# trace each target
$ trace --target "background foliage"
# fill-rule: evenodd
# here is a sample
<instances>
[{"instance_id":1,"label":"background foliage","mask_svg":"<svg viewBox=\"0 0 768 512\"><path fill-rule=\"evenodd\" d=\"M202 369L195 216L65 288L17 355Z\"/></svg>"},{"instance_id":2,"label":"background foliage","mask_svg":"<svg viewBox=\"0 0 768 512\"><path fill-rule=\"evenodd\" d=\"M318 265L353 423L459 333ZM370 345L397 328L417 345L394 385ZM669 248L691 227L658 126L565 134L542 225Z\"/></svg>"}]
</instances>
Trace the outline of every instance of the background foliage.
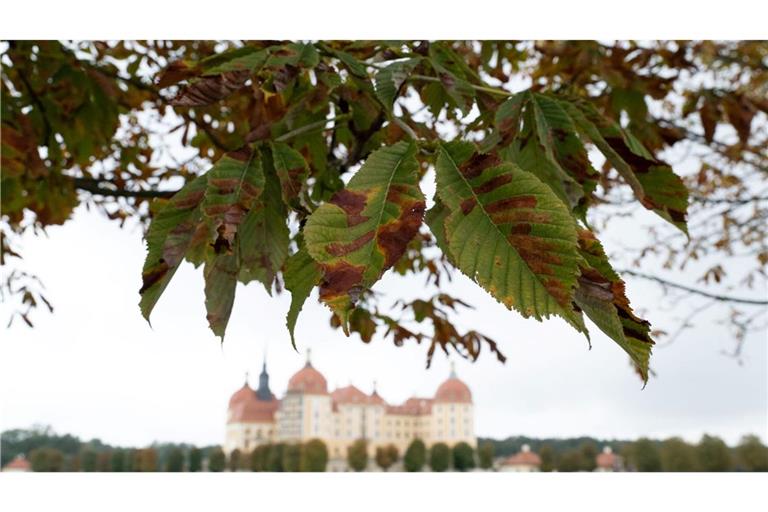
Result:
<instances>
[{"instance_id":1,"label":"background foliage","mask_svg":"<svg viewBox=\"0 0 768 512\"><path fill-rule=\"evenodd\" d=\"M656 280L672 293L696 294L708 299L666 334L670 343L703 310L721 302L731 306L725 314L739 344L750 330L764 328L766 300L735 297L727 288L765 287L766 248L766 134L768 47L765 42L661 41L648 42L546 41L140 41L100 42L13 41L2 44L2 264L11 266L2 285L3 297L19 303L13 318L31 324L34 307L53 308L33 274L19 269L18 234L65 223L79 205L98 210L121 225L147 223L148 254L142 276L141 311L147 317L183 259L203 268L208 322L215 333L223 337L238 282L260 281L271 294L290 290L293 301L286 320L291 336L304 301L315 287L331 311L331 324L368 342L378 332L399 345L407 341L427 344L428 364L437 348L476 360L483 345L503 361L497 342L473 328L463 333L451 321L466 304L439 288L458 269L508 307L529 318L559 316L586 335L585 316L623 348L645 380L654 338L664 334L634 312L625 293L625 275ZM668 221L650 228L648 245L608 256L597 238L606 225L640 206ZM388 269L426 284L429 295L414 301L384 302L374 285ZM702 269L698 286L681 285L663 275L693 265ZM674 172L666 159L683 151L694 155L697 167ZM438 184L434 198L424 193L433 179Z\"/></svg>"}]
</instances>

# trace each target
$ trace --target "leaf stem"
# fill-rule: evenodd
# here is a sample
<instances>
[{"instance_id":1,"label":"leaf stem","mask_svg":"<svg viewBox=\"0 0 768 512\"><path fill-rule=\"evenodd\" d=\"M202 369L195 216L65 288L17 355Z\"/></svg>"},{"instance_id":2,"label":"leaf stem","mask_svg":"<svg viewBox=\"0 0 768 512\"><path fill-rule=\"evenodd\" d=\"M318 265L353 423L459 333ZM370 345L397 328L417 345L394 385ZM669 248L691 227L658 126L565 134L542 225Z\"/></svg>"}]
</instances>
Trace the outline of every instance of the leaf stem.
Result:
<instances>
[{"instance_id":1,"label":"leaf stem","mask_svg":"<svg viewBox=\"0 0 768 512\"><path fill-rule=\"evenodd\" d=\"M398 117L392 117L392 121L411 137L414 141L418 141L419 137L418 136L411 127L406 124L403 120Z\"/></svg>"},{"instance_id":2,"label":"leaf stem","mask_svg":"<svg viewBox=\"0 0 768 512\"><path fill-rule=\"evenodd\" d=\"M507 97L515 96L515 93L496 88L480 86L471 83L467 83L471 88L475 90L492 94L495 94ZM423 75L410 75L408 79L418 80L432 82L436 82L441 83L440 79L436 77L427 76Z\"/></svg>"},{"instance_id":3,"label":"leaf stem","mask_svg":"<svg viewBox=\"0 0 768 512\"><path fill-rule=\"evenodd\" d=\"M301 134L312 131L319 128L324 129L327 123L331 122L336 123L350 118L352 114L342 114L330 119L326 119L305 125L288 132L276 138L275 141L279 142L283 142Z\"/></svg>"}]
</instances>

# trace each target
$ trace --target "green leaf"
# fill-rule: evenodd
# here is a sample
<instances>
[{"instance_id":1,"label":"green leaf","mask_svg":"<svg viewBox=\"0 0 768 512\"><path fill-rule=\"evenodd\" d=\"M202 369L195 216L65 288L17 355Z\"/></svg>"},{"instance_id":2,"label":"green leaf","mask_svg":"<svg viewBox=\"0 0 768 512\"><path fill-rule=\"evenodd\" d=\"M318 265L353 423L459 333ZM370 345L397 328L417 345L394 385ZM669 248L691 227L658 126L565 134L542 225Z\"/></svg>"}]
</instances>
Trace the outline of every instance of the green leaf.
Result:
<instances>
[{"instance_id":1,"label":"green leaf","mask_svg":"<svg viewBox=\"0 0 768 512\"><path fill-rule=\"evenodd\" d=\"M309 170L303 155L286 144L277 142L271 145L272 152L275 169L280 182L282 196L285 203L297 209L301 209L300 198Z\"/></svg>"},{"instance_id":2,"label":"green leaf","mask_svg":"<svg viewBox=\"0 0 768 512\"><path fill-rule=\"evenodd\" d=\"M405 82L409 75L421 60L417 58L412 58L402 61L395 62L388 66L378 71L375 76L375 87L377 96L387 110L391 112L394 103L399 95L400 89Z\"/></svg>"},{"instance_id":3,"label":"green leaf","mask_svg":"<svg viewBox=\"0 0 768 512\"><path fill-rule=\"evenodd\" d=\"M425 218L425 222L435 238L436 243L451 264L455 265L453 257L451 255L445 231L445 220L449 217L451 212L439 198L436 198L435 203L431 209L426 212Z\"/></svg>"},{"instance_id":4,"label":"green leaf","mask_svg":"<svg viewBox=\"0 0 768 512\"><path fill-rule=\"evenodd\" d=\"M205 303L209 325L214 334L223 340L227 324L233 307L237 282L238 268L238 257L236 253L226 254L217 255L205 262L204 270L205 290Z\"/></svg>"},{"instance_id":5,"label":"green leaf","mask_svg":"<svg viewBox=\"0 0 768 512\"><path fill-rule=\"evenodd\" d=\"M346 188L334 194L329 203L322 204L309 218L303 232L308 252L321 265L323 277L320 287L320 299L338 314L346 334L348 335L348 315L363 292L374 284L404 253L408 242L417 234L425 209L424 196L418 186L418 163L415 157L416 147L413 143L401 142L375 151L350 181Z\"/></svg>"},{"instance_id":6,"label":"green leaf","mask_svg":"<svg viewBox=\"0 0 768 512\"><path fill-rule=\"evenodd\" d=\"M238 232L238 246L240 257L239 280L246 284L253 280L259 280L270 294L277 273L283 265L289 253L290 234L286 222L287 212L281 197L280 184L269 154L265 152L263 160L263 168L265 179L264 192L257 203L245 216Z\"/></svg>"},{"instance_id":7,"label":"green leaf","mask_svg":"<svg viewBox=\"0 0 768 512\"><path fill-rule=\"evenodd\" d=\"M368 76L367 70L365 64L346 52L339 50L331 50L334 55L343 63L352 74L361 78L367 78Z\"/></svg>"},{"instance_id":8,"label":"green leaf","mask_svg":"<svg viewBox=\"0 0 768 512\"><path fill-rule=\"evenodd\" d=\"M670 166L654 157L630 134L624 130L615 122L600 115L592 105L582 100L574 102L562 101L564 107L574 121L577 129L597 147L630 186L641 204L671 223L687 234L686 220L688 201L688 191L681 178L674 173Z\"/></svg>"},{"instance_id":9,"label":"green leaf","mask_svg":"<svg viewBox=\"0 0 768 512\"><path fill-rule=\"evenodd\" d=\"M148 322L152 310L192 244L195 233L202 221L202 213L200 207L207 185L207 175L202 175L189 182L166 203L153 219L146 237L148 252L142 272L142 286L139 292L141 296L140 307L143 316Z\"/></svg>"},{"instance_id":10,"label":"green leaf","mask_svg":"<svg viewBox=\"0 0 768 512\"><path fill-rule=\"evenodd\" d=\"M300 43L291 43L278 48L271 48L269 57L266 62L265 66L272 69L283 67L289 65L306 68L313 68L319 64L319 55L316 48L312 44Z\"/></svg>"},{"instance_id":11,"label":"green leaf","mask_svg":"<svg viewBox=\"0 0 768 512\"><path fill-rule=\"evenodd\" d=\"M233 252L235 236L246 214L250 211L261 194L264 186L264 178L259 152L245 147L240 150L225 154L208 173L208 181L203 204L203 210L206 222L216 237L213 246L216 253Z\"/></svg>"},{"instance_id":12,"label":"green leaf","mask_svg":"<svg viewBox=\"0 0 768 512\"><path fill-rule=\"evenodd\" d=\"M475 92L468 80L470 76L464 66L462 66L463 62L451 49L440 43L432 43L429 48L429 55L432 66L437 74L444 89L447 94L461 111L463 115L467 115L470 111L474 102Z\"/></svg>"},{"instance_id":13,"label":"green leaf","mask_svg":"<svg viewBox=\"0 0 768 512\"><path fill-rule=\"evenodd\" d=\"M590 231L581 229L579 233L580 250L587 264L582 270L575 296L576 303L595 324L600 329L620 346L630 357L638 369L644 381L648 379L649 360L654 342L650 335L650 324L645 320L638 318L633 312L625 293L625 284L611 266L601 244Z\"/></svg>"},{"instance_id":14,"label":"green leaf","mask_svg":"<svg viewBox=\"0 0 768 512\"><path fill-rule=\"evenodd\" d=\"M201 61L201 67L204 69L203 76L209 76L238 71L247 71L251 73L258 72L265 63L269 55L268 50L249 47L243 47L224 54L217 55L216 61L212 62Z\"/></svg>"},{"instance_id":15,"label":"green leaf","mask_svg":"<svg viewBox=\"0 0 768 512\"><path fill-rule=\"evenodd\" d=\"M292 345L296 350L296 342L294 336L294 330L298 316L303 307L304 303L309 296L312 290L319 282L323 274L321 267L315 262L303 246L298 252L288 258L285 263L285 268L283 274L286 288L291 292L291 304L287 315L286 322L291 338Z\"/></svg>"},{"instance_id":16,"label":"green leaf","mask_svg":"<svg viewBox=\"0 0 768 512\"><path fill-rule=\"evenodd\" d=\"M510 163L502 163L496 155L476 154L471 143L456 142L441 146L436 165L437 195L451 211L444 224L448 247L457 267L507 307L516 309L525 317L545 318L558 314L581 332L586 332L581 314L573 308L573 295L582 259L578 252L576 224L568 209L552 191L533 175Z\"/></svg>"}]
</instances>

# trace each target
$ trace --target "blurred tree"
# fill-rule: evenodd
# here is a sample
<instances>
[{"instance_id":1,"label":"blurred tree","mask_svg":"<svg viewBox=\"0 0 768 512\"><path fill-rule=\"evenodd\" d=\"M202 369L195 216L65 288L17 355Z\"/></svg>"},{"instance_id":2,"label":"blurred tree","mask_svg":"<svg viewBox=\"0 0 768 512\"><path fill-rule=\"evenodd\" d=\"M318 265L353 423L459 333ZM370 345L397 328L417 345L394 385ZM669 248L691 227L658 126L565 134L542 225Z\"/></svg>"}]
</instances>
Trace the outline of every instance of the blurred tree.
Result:
<instances>
[{"instance_id":1,"label":"blurred tree","mask_svg":"<svg viewBox=\"0 0 768 512\"><path fill-rule=\"evenodd\" d=\"M485 442L479 445L478 451L479 467L486 470L493 468L494 449L494 445L489 442Z\"/></svg>"},{"instance_id":2,"label":"blurred tree","mask_svg":"<svg viewBox=\"0 0 768 512\"><path fill-rule=\"evenodd\" d=\"M347 462L349 467L353 470L357 472L365 470L368 464L368 445L366 440L362 439L358 439L347 448Z\"/></svg>"},{"instance_id":3,"label":"blurred tree","mask_svg":"<svg viewBox=\"0 0 768 512\"><path fill-rule=\"evenodd\" d=\"M426 446L422 440L417 438L412 441L407 448L404 457L404 467L407 472L420 472L426 463L427 453Z\"/></svg>"},{"instance_id":4,"label":"blurred tree","mask_svg":"<svg viewBox=\"0 0 768 512\"><path fill-rule=\"evenodd\" d=\"M32 451L30 455L30 462L32 471L37 472L59 472L64 470L64 455L60 450L53 448L41 447Z\"/></svg>"},{"instance_id":5,"label":"blurred tree","mask_svg":"<svg viewBox=\"0 0 768 512\"><path fill-rule=\"evenodd\" d=\"M260 280L269 290L292 292L288 321L291 338L300 308L315 285L330 308L332 324L367 341L378 331L398 345L425 342L428 362L438 348L476 360L483 344L503 362L496 341L474 330L462 332L451 321L466 304L441 292L441 283L458 268L504 304L517 305L524 316L560 316L584 333L586 315L624 350L645 380L654 336L666 335L632 313L621 276L658 282L668 294L698 297L700 301L673 301L689 309L681 325L666 326L670 343L713 303L729 305L715 319L727 319L737 341L731 354L738 357L743 340L765 323L765 297L732 295L734 287L763 289L766 279L768 225L766 113L768 109L768 43L762 41L322 41L12 41L2 42L2 265L8 265L0 290L14 301L11 320L31 325L34 308L53 309L36 277L19 269L19 236L68 222L77 207L84 205L127 227L152 220L141 290L141 311L147 318L182 259L205 267L207 317L213 331L223 338L237 281ZM656 213L668 223L642 227L649 241L610 257L624 269L614 272L596 237L638 205ZM479 260L452 258L469 241L452 235L463 219L490 233L510 231L509 218L533 217L541 227L511 240L501 236L477 255L504 267L502 272L477 272ZM370 288L389 269L430 282L429 296L390 308ZM371 167L397 179L398 194L379 193L360 202ZM439 182L437 204L422 223L425 203L419 184L433 168ZM696 153L695 168L678 177L661 158ZM676 272L695 259L699 264L698 282L681 283ZM218 185L223 179L248 184L227 195ZM341 210L333 236L317 228ZM257 250L241 252L241 240L263 239ZM491 206L474 189L484 185L496 194ZM545 233L563 233L555 256ZM536 204L508 202L535 192ZM460 142L447 145L440 135L450 132ZM474 188L453 179L469 174ZM241 208L237 216L216 213L221 210ZM526 284L511 288L502 276ZM556 268L540 272L543 258ZM391 219L370 212L394 212Z\"/></svg>"},{"instance_id":6,"label":"blurred tree","mask_svg":"<svg viewBox=\"0 0 768 512\"><path fill-rule=\"evenodd\" d=\"M277 443L270 446L265 470L271 472L280 472L284 471L283 465L283 454L286 445L283 443Z\"/></svg>"},{"instance_id":7,"label":"blurred tree","mask_svg":"<svg viewBox=\"0 0 768 512\"><path fill-rule=\"evenodd\" d=\"M136 449L127 449L125 452L124 458L125 472L135 472L139 470L136 465L137 460L136 459Z\"/></svg>"},{"instance_id":8,"label":"blurred tree","mask_svg":"<svg viewBox=\"0 0 768 512\"><path fill-rule=\"evenodd\" d=\"M741 440L736 449L739 464L742 469L746 471L757 472L764 472L768 471L768 447L762 443L759 437L755 435L745 435Z\"/></svg>"},{"instance_id":9,"label":"blurred tree","mask_svg":"<svg viewBox=\"0 0 768 512\"><path fill-rule=\"evenodd\" d=\"M590 472L595 470L596 466L596 459L598 452L596 445L591 442L587 441L582 443L579 449L580 450L581 460L582 465L580 470Z\"/></svg>"},{"instance_id":10,"label":"blurred tree","mask_svg":"<svg viewBox=\"0 0 768 512\"><path fill-rule=\"evenodd\" d=\"M661 445L660 451L661 465L663 471L668 472L689 472L697 470L696 461L696 452L694 447L678 437L674 437L664 441Z\"/></svg>"},{"instance_id":11,"label":"blurred tree","mask_svg":"<svg viewBox=\"0 0 768 512\"><path fill-rule=\"evenodd\" d=\"M189 452L189 472L198 472L202 470L202 451L196 447L192 447Z\"/></svg>"},{"instance_id":12,"label":"blurred tree","mask_svg":"<svg viewBox=\"0 0 768 512\"><path fill-rule=\"evenodd\" d=\"M98 453L90 449L85 449L81 452L80 459L81 471L88 472L95 472L97 469L97 461Z\"/></svg>"},{"instance_id":13,"label":"blurred tree","mask_svg":"<svg viewBox=\"0 0 768 512\"><path fill-rule=\"evenodd\" d=\"M459 442L453 447L452 451L453 467L458 471L462 472L473 469L476 467L474 450L472 448L467 442Z\"/></svg>"},{"instance_id":14,"label":"blurred tree","mask_svg":"<svg viewBox=\"0 0 768 512\"><path fill-rule=\"evenodd\" d=\"M165 472L180 472L184 471L184 454L181 448L177 447L173 447L168 454L165 466Z\"/></svg>"},{"instance_id":15,"label":"blurred tree","mask_svg":"<svg viewBox=\"0 0 768 512\"><path fill-rule=\"evenodd\" d=\"M715 436L704 435L696 447L696 456L698 468L702 471L709 472L724 472L732 469L732 458L730 450L723 440Z\"/></svg>"},{"instance_id":16,"label":"blurred tree","mask_svg":"<svg viewBox=\"0 0 768 512\"><path fill-rule=\"evenodd\" d=\"M433 472L445 472L451 467L452 452L448 445L444 443L436 443L430 448L429 455L429 463Z\"/></svg>"},{"instance_id":17,"label":"blurred tree","mask_svg":"<svg viewBox=\"0 0 768 512\"><path fill-rule=\"evenodd\" d=\"M647 438L640 438L632 444L630 452L630 458L633 466L637 471L644 472L657 472L662 470L661 460L657 443Z\"/></svg>"},{"instance_id":18,"label":"blurred tree","mask_svg":"<svg viewBox=\"0 0 768 512\"><path fill-rule=\"evenodd\" d=\"M325 472L329 457L327 446L321 439L312 439L302 445L301 450L300 471L307 472Z\"/></svg>"},{"instance_id":19,"label":"blurred tree","mask_svg":"<svg viewBox=\"0 0 768 512\"><path fill-rule=\"evenodd\" d=\"M211 472L221 472L225 470L227 460L226 455L220 447L216 447L211 450L208 455L208 470Z\"/></svg>"},{"instance_id":20,"label":"blurred tree","mask_svg":"<svg viewBox=\"0 0 768 512\"><path fill-rule=\"evenodd\" d=\"M398 460L399 454L396 446L392 444L384 446L379 446L376 448L375 457L376 464L385 472Z\"/></svg>"},{"instance_id":21,"label":"blurred tree","mask_svg":"<svg viewBox=\"0 0 768 512\"><path fill-rule=\"evenodd\" d=\"M159 470L157 450L151 446L143 449L139 449L135 451L134 471L145 472L156 472Z\"/></svg>"},{"instance_id":22,"label":"blurred tree","mask_svg":"<svg viewBox=\"0 0 768 512\"><path fill-rule=\"evenodd\" d=\"M250 470L255 472L268 471L268 463L270 459L270 453L271 445L267 444L258 445L251 453L250 460Z\"/></svg>"},{"instance_id":23,"label":"blurred tree","mask_svg":"<svg viewBox=\"0 0 768 512\"><path fill-rule=\"evenodd\" d=\"M541 461L540 471L545 472L550 472L554 470L557 466L557 464L554 450L550 444L543 444L539 450L539 454Z\"/></svg>"},{"instance_id":24,"label":"blurred tree","mask_svg":"<svg viewBox=\"0 0 768 512\"><path fill-rule=\"evenodd\" d=\"M300 471L301 463L301 452L302 448L300 443L290 443L285 445L282 456L282 467L284 472L296 472Z\"/></svg>"},{"instance_id":25,"label":"blurred tree","mask_svg":"<svg viewBox=\"0 0 768 512\"><path fill-rule=\"evenodd\" d=\"M111 463L112 451L104 451L97 454L96 467L96 471L101 472L111 472Z\"/></svg>"},{"instance_id":26,"label":"blurred tree","mask_svg":"<svg viewBox=\"0 0 768 512\"><path fill-rule=\"evenodd\" d=\"M560 472L574 472L581 471L585 464L580 450L573 449L567 451L560 455L557 465L557 470Z\"/></svg>"},{"instance_id":27,"label":"blurred tree","mask_svg":"<svg viewBox=\"0 0 768 512\"><path fill-rule=\"evenodd\" d=\"M238 449L234 449L229 456L228 463L228 467L230 471L238 471L241 467L241 451Z\"/></svg>"},{"instance_id":28,"label":"blurred tree","mask_svg":"<svg viewBox=\"0 0 768 512\"><path fill-rule=\"evenodd\" d=\"M125 450L121 449L116 449L111 452L110 465L110 470L113 472L122 472L126 471L126 467L125 460L126 456Z\"/></svg>"},{"instance_id":29,"label":"blurred tree","mask_svg":"<svg viewBox=\"0 0 768 512\"><path fill-rule=\"evenodd\" d=\"M81 469L80 459L79 454L75 454L67 457L65 463L65 471L70 472L79 472Z\"/></svg>"}]
</instances>

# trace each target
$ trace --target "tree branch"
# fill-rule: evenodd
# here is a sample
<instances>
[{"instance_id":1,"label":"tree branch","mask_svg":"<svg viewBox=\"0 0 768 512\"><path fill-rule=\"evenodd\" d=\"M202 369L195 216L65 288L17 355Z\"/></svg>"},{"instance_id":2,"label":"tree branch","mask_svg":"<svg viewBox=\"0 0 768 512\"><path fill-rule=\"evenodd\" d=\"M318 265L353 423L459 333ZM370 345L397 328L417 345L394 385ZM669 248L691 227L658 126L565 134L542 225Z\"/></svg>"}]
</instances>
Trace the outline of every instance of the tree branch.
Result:
<instances>
[{"instance_id":1,"label":"tree branch","mask_svg":"<svg viewBox=\"0 0 768 512\"><path fill-rule=\"evenodd\" d=\"M77 189L85 191L95 195L99 195L111 197L119 197L142 198L148 199L155 198L167 198L171 197L178 191L174 190L170 191L148 190L130 190L122 189L110 181L91 178L72 178L73 183Z\"/></svg>"},{"instance_id":2,"label":"tree branch","mask_svg":"<svg viewBox=\"0 0 768 512\"><path fill-rule=\"evenodd\" d=\"M748 299L715 294L676 283L668 281L662 278L628 269L618 270L619 273L654 281L668 287L682 290L719 301L724 302L729 302L752 305L759 305L763 306L768 305L768 300Z\"/></svg>"}]
</instances>

